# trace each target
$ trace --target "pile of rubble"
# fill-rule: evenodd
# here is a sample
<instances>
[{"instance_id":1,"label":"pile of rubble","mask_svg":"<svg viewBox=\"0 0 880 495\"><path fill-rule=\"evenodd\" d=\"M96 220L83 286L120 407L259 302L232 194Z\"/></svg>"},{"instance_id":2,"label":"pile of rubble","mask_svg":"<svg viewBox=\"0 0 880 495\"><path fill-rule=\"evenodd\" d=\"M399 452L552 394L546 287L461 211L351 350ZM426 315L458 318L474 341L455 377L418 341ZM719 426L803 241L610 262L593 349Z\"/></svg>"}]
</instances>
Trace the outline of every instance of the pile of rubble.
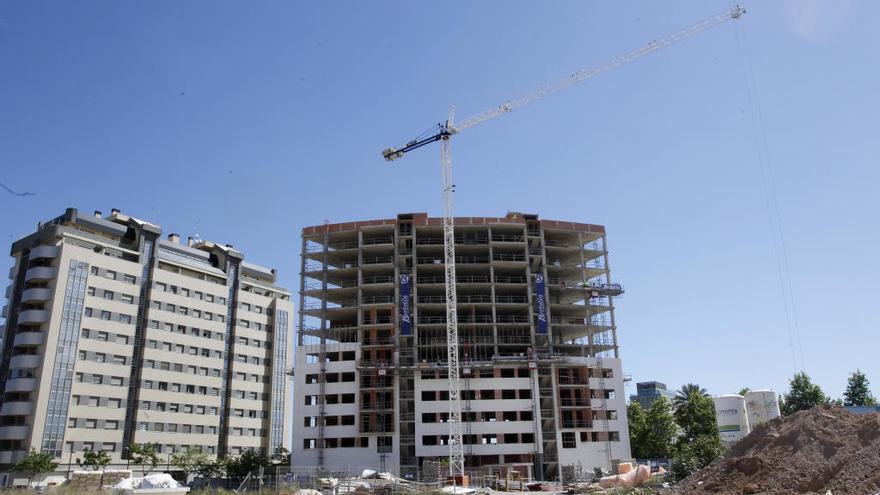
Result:
<instances>
[{"instance_id":1,"label":"pile of rubble","mask_svg":"<svg viewBox=\"0 0 880 495\"><path fill-rule=\"evenodd\" d=\"M880 414L854 415L841 408L816 407L787 417L780 417L758 427L732 447L728 454L682 482L675 491L681 494L695 494L733 495L748 494L787 495L831 492L835 495L868 495L880 492Z\"/></svg>"}]
</instances>

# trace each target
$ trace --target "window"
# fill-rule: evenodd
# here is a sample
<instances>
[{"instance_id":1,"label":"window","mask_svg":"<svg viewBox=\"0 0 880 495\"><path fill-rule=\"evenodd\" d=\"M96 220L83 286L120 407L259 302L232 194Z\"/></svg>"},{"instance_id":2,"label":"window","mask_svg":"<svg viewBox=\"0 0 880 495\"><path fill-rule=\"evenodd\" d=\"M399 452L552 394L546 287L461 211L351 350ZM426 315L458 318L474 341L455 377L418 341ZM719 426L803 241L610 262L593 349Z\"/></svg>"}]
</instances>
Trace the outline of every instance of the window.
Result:
<instances>
[{"instance_id":1,"label":"window","mask_svg":"<svg viewBox=\"0 0 880 495\"><path fill-rule=\"evenodd\" d=\"M125 274L123 278L125 283L134 284L136 283L136 277L133 275Z\"/></svg>"},{"instance_id":2,"label":"window","mask_svg":"<svg viewBox=\"0 0 880 495\"><path fill-rule=\"evenodd\" d=\"M106 362L106 354L102 353L95 353L94 356L94 361L101 363Z\"/></svg>"},{"instance_id":3,"label":"window","mask_svg":"<svg viewBox=\"0 0 880 495\"><path fill-rule=\"evenodd\" d=\"M576 448L576 440L574 432L562 432L562 444L563 448Z\"/></svg>"},{"instance_id":4,"label":"window","mask_svg":"<svg viewBox=\"0 0 880 495\"><path fill-rule=\"evenodd\" d=\"M118 421L114 420L105 420L104 425L104 429L110 430L114 430L118 429Z\"/></svg>"},{"instance_id":5,"label":"window","mask_svg":"<svg viewBox=\"0 0 880 495\"><path fill-rule=\"evenodd\" d=\"M107 321L111 320L111 312L103 310L102 309L100 318L103 320L107 320Z\"/></svg>"},{"instance_id":6,"label":"window","mask_svg":"<svg viewBox=\"0 0 880 495\"><path fill-rule=\"evenodd\" d=\"M102 449L105 451L110 452L115 452L116 450L116 443L108 442L104 442L102 445Z\"/></svg>"},{"instance_id":7,"label":"window","mask_svg":"<svg viewBox=\"0 0 880 495\"><path fill-rule=\"evenodd\" d=\"M125 365L126 363L126 357L121 355L114 355L113 358L113 363L116 364ZM112 385L112 380L111 383Z\"/></svg>"},{"instance_id":8,"label":"window","mask_svg":"<svg viewBox=\"0 0 880 495\"><path fill-rule=\"evenodd\" d=\"M103 293L103 298L107 300L113 300L115 295L113 291L105 290Z\"/></svg>"},{"instance_id":9,"label":"window","mask_svg":"<svg viewBox=\"0 0 880 495\"><path fill-rule=\"evenodd\" d=\"M97 332L96 340L103 341L105 342L109 340L109 333L107 332L106 332L101 331Z\"/></svg>"},{"instance_id":10,"label":"window","mask_svg":"<svg viewBox=\"0 0 880 495\"><path fill-rule=\"evenodd\" d=\"M109 398L107 402L107 406L110 408L121 408L121 399L117 398ZM120 380L121 382L121 377Z\"/></svg>"},{"instance_id":11,"label":"window","mask_svg":"<svg viewBox=\"0 0 880 495\"><path fill-rule=\"evenodd\" d=\"M126 324L130 324L131 322L131 317L130 315L120 314L119 317L119 321L122 323Z\"/></svg>"},{"instance_id":12,"label":"window","mask_svg":"<svg viewBox=\"0 0 880 495\"><path fill-rule=\"evenodd\" d=\"M117 274L116 272L111 270L107 270L104 275L105 277L109 279L116 280L117 276Z\"/></svg>"},{"instance_id":13,"label":"window","mask_svg":"<svg viewBox=\"0 0 880 495\"><path fill-rule=\"evenodd\" d=\"M96 292L96 291L95 287L91 287L90 285L87 290L87 294L90 296L94 296Z\"/></svg>"},{"instance_id":14,"label":"window","mask_svg":"<svg viewBox=\"0 0 880 495\"><path fill-rule=\"evenodd\" d=\"M134 302L134 298L132 295L126 294L122 294L120 300L125 303L131 304Z\"/></svg>"}]
</instances>

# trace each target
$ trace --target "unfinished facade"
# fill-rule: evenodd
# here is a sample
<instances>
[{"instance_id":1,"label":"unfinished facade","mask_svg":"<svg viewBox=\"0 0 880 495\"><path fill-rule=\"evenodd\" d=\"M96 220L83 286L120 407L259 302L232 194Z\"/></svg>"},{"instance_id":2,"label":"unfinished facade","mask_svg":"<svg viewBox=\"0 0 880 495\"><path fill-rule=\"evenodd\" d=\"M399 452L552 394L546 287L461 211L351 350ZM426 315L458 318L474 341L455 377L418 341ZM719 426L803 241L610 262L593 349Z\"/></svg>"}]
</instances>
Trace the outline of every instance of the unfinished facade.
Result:
<instances>
[{"instance_id":1,"label":"unfinished facade","mask_svg":"<svg viewBox=\"0 0 880 495\"><path fill-rule=\"evenodd\" d=\"M618 355L613 300L623 289L610 281L604 230L602 226L539 219L536 215L510 213L502 218L455 218L458 314L465 463L467 472L508 476L508 470L525 479L558 479L573 470L609 469L613 461L630 457L621 365ZM420 214L400 214L397 218L307 227L302 233L301 307L295 369L293 462L297 465L354 471L367 468L391 471L409 479L436 477L436 460L448 457L448 404L442 219Z\"/></svg>"},{"instance_id":2,"label":"unfinished facade","mask_svg":"<svg viewBox=\"0 0 880 495\"><path fill-rule=\"evenodd\" d=\"M0 374L0 473L33 450L52 453L61 473L86 449L110 452L113 467L126 466L127 447L133 443L156 443L163 458L193 446L212 456L235 456L250 448L270 454L289 445L289 335L293 317L289 291L275 285L276 271L245 261L244 255L231 246L204 241L182 243L175 233L162 240L160 227L114 211L110 216L84 215L70 208L63 215L39 225L37 231L14 243L11 252L16 262L10 272Z\"/></svg>"}]
</instances>

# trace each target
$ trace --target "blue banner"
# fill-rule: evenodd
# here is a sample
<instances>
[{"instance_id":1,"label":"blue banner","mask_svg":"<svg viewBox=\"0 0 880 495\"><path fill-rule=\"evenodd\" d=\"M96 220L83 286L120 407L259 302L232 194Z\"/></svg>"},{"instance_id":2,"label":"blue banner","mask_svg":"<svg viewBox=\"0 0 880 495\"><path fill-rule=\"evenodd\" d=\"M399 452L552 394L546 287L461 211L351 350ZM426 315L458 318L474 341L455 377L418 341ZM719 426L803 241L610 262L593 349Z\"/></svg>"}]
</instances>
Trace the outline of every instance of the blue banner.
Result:
<instances>
[{"instance_id":1,"label":"blue banner","mask_svg":"<svg viewBox=\"0 0 880 495\"><path fill-rule=\"evenodd\" d=\"M548 330L547 310L546 306L545 285L544 275L541 272L535 275L535 310L537 317L537 326L536 333L543 334L547 334Z\"/></svg>"},{"instance_id":2,"label":"blue banner","mask_svg":"<svg viewBox=\"0 0 880 495\"><path fill-rule=\"evenodd\" d=\"M400 274L400 306L399 310L400 328L400 335L412 335L412 318L410 309L411 291L411 278L410 274Z\"/></svg>"}]
</instances>

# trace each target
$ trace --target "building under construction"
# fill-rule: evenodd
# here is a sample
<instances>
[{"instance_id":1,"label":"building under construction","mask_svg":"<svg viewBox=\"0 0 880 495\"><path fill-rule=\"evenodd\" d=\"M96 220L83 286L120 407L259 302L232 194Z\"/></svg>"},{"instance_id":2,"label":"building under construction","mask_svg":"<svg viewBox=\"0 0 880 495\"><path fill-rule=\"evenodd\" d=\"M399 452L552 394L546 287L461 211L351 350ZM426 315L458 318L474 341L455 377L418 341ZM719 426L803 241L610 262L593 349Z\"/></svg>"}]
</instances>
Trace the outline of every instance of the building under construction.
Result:
<instances>
[{"instance_id":1,"label":"building under construction","mask_svg":"<svg viewBox=\"0 0 880 495\"><path fill-rule=\"evenodd\" d=\"M463 437L466 470L472 474L552 480L611 467L613 461L630 458L623 375L618 352L613 300L624 291L611 281L604 226L540 219L537 215L512 213L500 218L468 217L455 219L456 282ZM449 419L443 229L442 219L412 212L395 218L313 226L303 229L299 333L296 353L293 457L295 465L356 472L365 468L389 471L409 479L433 478L449 453Z\"/></svg>"}]
</instances>

